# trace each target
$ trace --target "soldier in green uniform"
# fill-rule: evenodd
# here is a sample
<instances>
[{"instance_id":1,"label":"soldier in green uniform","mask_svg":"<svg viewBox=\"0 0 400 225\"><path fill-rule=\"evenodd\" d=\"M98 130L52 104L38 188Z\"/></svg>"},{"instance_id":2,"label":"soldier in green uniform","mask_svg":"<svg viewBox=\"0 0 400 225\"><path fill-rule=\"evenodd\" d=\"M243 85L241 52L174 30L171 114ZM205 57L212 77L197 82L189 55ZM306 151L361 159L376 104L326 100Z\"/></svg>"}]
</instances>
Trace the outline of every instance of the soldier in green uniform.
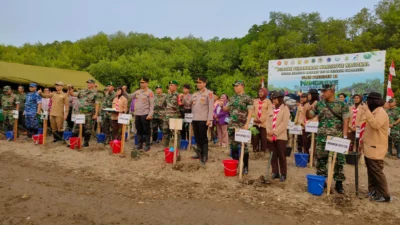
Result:
<instances>
[{"instance_id":1,"label":"soldier in green uniform","mask_svg":"<svg viewBox=\"0 0 400 225\"><path fill-rule=\"evenodd\" d=\"M4 94L1 99L1 102L3 114L4 118L3 127L4 132L8 131L13 130L14 119L13 116L13 110L15 110L19 111L19 105L20 103L19 98L17 95L13 94L10 86L5 86L3 89Z\"/></svg>"},{"instance_id":2,"label":"soldier in green uniform","mask_svg":"<svg viewBox=\"0 0 400 225\"><path fill-rule=\"evenodd\" d=\"M252 98L248 95L244 93L244 83L242 80L238 80L233 84L235 93L229 100L228 104L223 107L224 111L228 111L230 114L230 120L228 126L228 134L230 146L231 153L231 157L236 160L239 160L240 158L241 143L235 141L235 132L240 129L245 129L246 131L249 127L249 124L252 117L253 106L253 102ZM245 150L243 163L244 167L243 173L246 174L248 173L249 159L249 155L248 151L247 144L245 144Z\"/></svg>"},{"instance_id":3,"label":"soldier in green uniform","mask_svg":"<svg viewBox=\"0 0 400 225\"><path fill-rule=\"evenodd\" d=\"M24 86L20 85L19 87L18 85L18 93L16 94L19 98L20 103L19 106L19 113L18 122L18 126L23 128L26 129L25 120L25 116L23 114L24 110L25 110L26 94L24 90Z\"/></svg>"},{"instance_id":4,"label":"soldier in green uniform","mask_svg":"<svg viewBox=\"0 0 400 225\"><path fill-rule=\"evenodd\" d=\"M79 90L78 93L74 93L73 95L78 98L79 106L79 114L85 114L85 124L83 124L83 132L84 140L83 147L88 147L90 139L92 134L91 134L94 123L97 119L99 108L99 103L97 91L94 88L95 82L92 78L87 81L87 89ZM77 137L79 133L79 124L75 124L73 130L72 137Z\"/></svg>"},{"instance_id":5,"label":"soldier in green uniform","mask_svg":"<svg viewBox=\"0 0 400 225\"><path fill-rule=\"evenodd\" d=\"M155 90L156 92L154 99L154 110L152 122L152 139L153 143L157 142L158 132L159 128L161 131L163 128L163 115L162 113L164 109L164 105L163 105L166 99L167 95L168 94L162 93L162 87L161 85L157 85Z\"/></svg>"},{"instance_id":6,"label":"soldier in green uniform","mask_svg":"<svg viewBox=\"0 0 400 225\"><path fill-rule=\"evenodd\" d=\"M328 173L327 167L329 155L329 151L325 151L325 148L327 136L340 137L347 139L348 127L349 119L351 115L348 106L346 106L344 102L335 99L335 86L330 84L324 84L321 90L322 94L323 100L308 106L307 113L307 118L311 119L318 115L319 126L316 140L317 140L316 147L317 165L316 167L318 175L327 177ZM345 163L345 155L337 153L337 160L334 169L334 179L336 182L335 188L338 193L344 194L343 184L341 183L345 180L345 176L343 172L343 168Z\"/></svg>"},{"instance_id":7,"label":"soldier in green uniform","mask_svg":"<svg viewBox=\"0 0 400 225\"><path fill-rule=\"evenodd\" d=\"M389 100L389 106L387 110L386 111L389 117L390 126L390 132L388 150L388 154L391 155L393 150L393 145L397 152L397 157L400 158L400 125L398 125L400 122L400 109L397 105L396 101L393 98Z\"/></svg>"},{"instance_id":8,"label":"soldier in green uniform","mask_svg":"<svg viewBox=\"0 0 400 225\"><path fill-rule=\"evenodd\" d=\"M102 122L102 131L106 136L106 144L109 137L111 140L111 113L109 112L103 111L103 109L110 108L112 108L112 103L116 95L115 91L114 90L114 86L112 82L109 82L107 85L107 90L103 99L102 104L102 108L101 106L102 111L100 112L101 114Z\"/></svg>"},{"instance_id":9,"label":"soldier in green uniform","mask_svg":"<svg viewBox=\"0 0 400 225\"><path fill-rule=\"evenodd\" d=\"M174 80L169 82L169 90L163 105L164 109L163 128L163 133L164 147L169 147L170 138L174 135L173 134L169 127L169 119L174 118L181 118L180 107L181 109L182 104L180 100L179 93L177 93L177 86L180 84L176 81ZM178 143L180 143L180 139L178 136Z\"/></svg>"}]
</instances>

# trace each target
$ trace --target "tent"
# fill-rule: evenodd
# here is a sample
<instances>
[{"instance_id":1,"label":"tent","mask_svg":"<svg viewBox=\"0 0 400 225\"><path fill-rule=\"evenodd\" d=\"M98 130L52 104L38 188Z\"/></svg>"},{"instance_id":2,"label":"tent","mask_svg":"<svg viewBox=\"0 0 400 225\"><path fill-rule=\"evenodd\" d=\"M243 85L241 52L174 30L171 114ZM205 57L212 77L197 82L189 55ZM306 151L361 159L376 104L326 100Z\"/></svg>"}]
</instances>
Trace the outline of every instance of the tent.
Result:
<instances>
[{"instance_id":1,"label":"tent","mask_svg":"<svg viewBox=\"0 0 400 225\"><path fill-rule=\"evenodd\" d=\"M76 88L81 89L87 87L86 82L89 79L95 79L87 72L53 68L27 65L14 63L4 62L0 61L0 80L7 82L21 84L28 84L32 82L36 82L39 86L48 87L54 87L55 82L61 81L65 84L72 84ZM96 80L96 84L98 85L98 90L103 90L104 86Z\"/></svg>"}]
</instances>

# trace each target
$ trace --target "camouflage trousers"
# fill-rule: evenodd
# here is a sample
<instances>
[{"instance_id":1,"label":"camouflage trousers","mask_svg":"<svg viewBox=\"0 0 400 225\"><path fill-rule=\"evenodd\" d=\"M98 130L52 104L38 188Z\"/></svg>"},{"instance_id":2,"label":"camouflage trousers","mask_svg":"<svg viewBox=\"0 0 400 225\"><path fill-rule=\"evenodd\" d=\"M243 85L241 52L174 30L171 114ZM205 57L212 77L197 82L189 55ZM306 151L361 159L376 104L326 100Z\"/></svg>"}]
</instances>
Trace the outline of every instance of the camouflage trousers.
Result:
<instances>
[{"instance_id":1,"label":"camouflage trousers","mask_svg":"<svg viewBox=\"0 0 400 225\"><path fill-rule=\"evenodd\" d=\"M241 147L242 143L240 142L236 142L235 139L235 128L228 128L228 137L230 148L230 156L233 158L231 159L240 160L241 151ZM249 156L248 147L247 143L244 143L244 156L243 160L244 168L247 169L248 169L249 165Z\"/></svg>"},{"instance_id":2,"label":"camouflage trousers","mask_svg":"<svg viewBox=\"0 0 400 225\"><path fill-rule=\"evenodd\" d=\"M151 123L152 131L152 142L157 141L158 133L159 128L161 131L163 128L163 120L161 119L152 119Z\"/></svg>"},{"instance_id":3,"label":"camouflage trousers","mask_svg":"<svg viewBox=\"0 0 400 225\"><path fill-rule=\"evenodd\" d=\"M111 137L111 129L112 131L111 126L112 128L111 115L108 113L104 113L103 115L102 113L101 122L101 127L102 133L104 133L105 134L107 138Z\"/></svg>"},{"instance_id":4,"label":"camouflage trousers","mask_svg":"<svg viewBox=\"0 0 400 225\"><path fill-rule=\"evenodd\" d=\"M94 122L93 118L92 118L94 114L90 113L81 113L85 115L85 124L82 124L83 132L82 130L83 135L85 138L85 140L89 140L92 133L92 130L95 122ZM76 134L74 135L79 134L79 130L80 124L76 124L76 123L74 124L73 133Z\"/></svg>"},{"instance_id":5,"label":"camouflage trousers","mask_svg":"<svg viewBox=\"0 0 400 225\"><path fill-rule=\"evenodd\" d=\"M328 177L328 170L327 168L329 156L330 151L325 151L326 140L326 136L317 136L316 145L316 151L317 163L316 167L317 171L317 175ZM345 162L345 155L343 154L337 153L337 157L336 162L334 168L334 173L333 177L335 181L343 181L345 180L345 176L343 171Z\"/></svg>"},{"instance_id":6,"label":"camouflage trousers","mask_svg":"<svg viewBox=\"0 0 400 225\"><path fill-rule=\"evenodd\" d=\"M3 125L3 129L6 133L6 131L10 131L13 130L14 121L15 119L13 118L13 114L12 110L4 110L3 113L3 119L4 117Z\"/></svg>"},{"instance_id":7,"label":"camouflage trousers","mask_svg":"<svg viewBox=\"0 0 400 225\"><path fill-rule=\"evenodd\" d=\"M169 119L174 118L180 118L180 115L178 114L173 114L169 115L166 115L165 119L163 120L163 124L162 129L163 135L164 147L169 147L171 137L172 138L174 138L174 131L171 131L169 127ZM180 135L178 135L178 147L180 143Z\"/></svg>"}]
</instances>

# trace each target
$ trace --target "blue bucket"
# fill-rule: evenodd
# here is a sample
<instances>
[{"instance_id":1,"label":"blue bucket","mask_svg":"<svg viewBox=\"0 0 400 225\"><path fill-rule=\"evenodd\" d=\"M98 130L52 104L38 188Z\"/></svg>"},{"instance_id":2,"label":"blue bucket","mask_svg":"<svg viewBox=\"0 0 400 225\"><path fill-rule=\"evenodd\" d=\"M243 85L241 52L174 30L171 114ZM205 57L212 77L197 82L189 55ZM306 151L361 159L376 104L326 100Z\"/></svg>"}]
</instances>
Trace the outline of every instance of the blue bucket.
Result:
<instances>
[{"instance_id":1,"label":"blue bucket","mask_svg":"<svg viewBox=\"0 0 400 225\"><path fill-rule=\"evenodd\" d=\"M192 145L196 145L195 137L193 136L192 135L192 139L191 143Z\"/></svg>"},{"instance_id":2,"label":"blue bucket","mask_svg":"<svg viewBox=\"0 0 400 225\"><path fill-rule=\"evenodd\" d=\"M14 139L14 135L13 131L9 131L5 132L6 139L9 140L13 140Z\"/></svg>"},{"instance_id":3,"label":"blue bucket","mask_svg":"<svg viewBox=\"0 0 400 225\"><path fill-rule=\"evenodd\" d=\"M326 180L326 177L315 175L307 174L309 175L306 175L308 186L308 192L311 194L319 196L323 194L324 190L324 184Z\"/></svg>"},{"instance_id":4,"label":"blue bucket","mask_svg":"<svg viewBox=\"0 0 400 225\"><path fill-rule=\"evenodd\" d=\"M139 145L139 140L137 135L134 135L134 141L135 145Z\"/></svg>"},{"instance_id":5,"label":"blue bucket","mask_svg":"<svg viewBox=\"0 0 400 225\"><path fill-rule=\"evenodd\" d=\"M160 131L158 131L157 136L157 140L160 141L161 141L163 137L163 133Z\"/></svg>"},{"instance_id":6,"label":"blue bucket","mask_svg":"<svg viewBox=\"0 0 400 225\"><path fill-rule=\"evenodd\" d=\"M43 134L43 128L38 128L38 134Z\"/></svg>"},{"instance_id":7,"label":"blue bucket","mask_svg":"<svg viewBox=\"0 0 400 225\"><path fill-rule=\"evenodd\" d=\"M181 140L180 145L180 150L187 150L189 142L188 140Z\"/></svg>"},{"instance_id":8,"label":"blue bucket","mask_svg":"<svg viewBox=\"0 0 400 225\"><path fill-rule=\"evenodd\" d=\"M105 143L106 135L102 133L96 135L97 139L97 142L100 143Z\"/></svg>"},{"instance_id":9,"label":"blue bucket","mask_svg":"<svg viewBox=\"0 0 400 225\"><path fill-rule=\"evenodd\" d=\"M309 154L300 153L296 153L294 154L295 158L295 163L296 167L303 167L303 168L307 166L308 162Z\"/></svg>"},{"instance_id":10,"label":"blue bucket","mask_svg":"<svg viewBox=\"0 0 400 225\"><path fill-rule=\"evenodd\" d=\"M63 138L65 141L69 140L72 136L72 132L70 131L64 131Z\"/></svg>"}]
</instances>

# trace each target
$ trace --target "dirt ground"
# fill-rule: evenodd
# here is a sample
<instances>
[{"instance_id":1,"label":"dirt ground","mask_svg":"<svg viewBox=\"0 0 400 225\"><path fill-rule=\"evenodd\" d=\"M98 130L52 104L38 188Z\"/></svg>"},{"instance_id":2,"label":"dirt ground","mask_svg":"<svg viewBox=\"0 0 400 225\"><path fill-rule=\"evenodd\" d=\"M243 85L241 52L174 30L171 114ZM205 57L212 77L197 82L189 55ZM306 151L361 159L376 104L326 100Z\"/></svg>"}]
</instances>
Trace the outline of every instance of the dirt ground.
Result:
<instances>
[{"instance_id":1,"label":"dirt ground","mask_svg":"<svg viewBox=\"0 0 400 225\"><path fill-rule=\"evenodd\" d=\"M261 184L257 179L266 173L267 155L251 153L250 169L244 183L239 183L237 177L224 177L222 160L228 158L227 151L211 145L210 160L206 167L202 167L199 162L190 159L191 151L182 151L182 159L176 168L164 162L164 154L161 146L153 146L151 151L143 154L138 160L130 158L131 141L126 144L125 158L111 154L109 146L94 143L82 151L70 150L63 145L50 143L45 146L36 146L30 141L18 139L17 143L0 141L0 224L20 224L41 225L66 224L70 225L119 224L187 224L195 225L230 224L240 225L281 224L400 224L400 202L396 199L390 203L374 203L365 198L367 180L365 167L360 166L360 198L355 196L354 175L354 167L346 164L345 171L347 178L345 185L346 195L314 196L307 193L306 174L314 174L316 170L309 168L295 168L293 156L288 158L288 180L284 184L274 180L271 184ZM391 194L395 197L400 196L400 160L390 158L386 160L385 172L387 177Z\"/></svg>"}]
</instances>

